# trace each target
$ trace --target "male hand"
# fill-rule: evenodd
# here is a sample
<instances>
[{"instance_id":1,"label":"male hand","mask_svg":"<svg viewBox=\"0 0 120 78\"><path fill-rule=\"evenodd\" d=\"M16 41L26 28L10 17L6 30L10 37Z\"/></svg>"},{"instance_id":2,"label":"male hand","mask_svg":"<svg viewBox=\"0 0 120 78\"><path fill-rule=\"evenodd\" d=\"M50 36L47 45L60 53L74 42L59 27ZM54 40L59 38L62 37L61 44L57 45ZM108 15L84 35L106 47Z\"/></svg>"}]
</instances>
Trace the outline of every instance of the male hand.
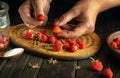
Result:
<instances>
[{"instance_id":1,"label":"male hand","mask_svg":"<svg viewBox=\"0 0 120 78\"><path fill-rule=\"evenodd\" d=\"M81 0L77 2L69 11L64 14L58 19L56 20L54 24L60 26L62 27L60 28L63 28L62 32L57 35L58 36L68 38L73 38L78 37L85 34L93 32L95 28L95 24L97 16L100 10L100 6L98 1L96 0ZM71 20L75 20L79 23L75 25L69 24L67 23L71 21Z\"/></svg>"},{"instance_id":2,"label":"male hand","mask_svg":"<svg viewBox=\"0 0 120 78\"><path fill-rule=\"evenodd\" d=\"M19 7L19 11L18 9L21 18L26 25L27 26L30 28L33 28L39 25L41 26L45 24L48 18L47 15L49 11L50 5L51 0L27 0ZM36 18L38 14L42 14L45 18L45 20L43 21L38 21Z\"/></svg>"}]
</instances>

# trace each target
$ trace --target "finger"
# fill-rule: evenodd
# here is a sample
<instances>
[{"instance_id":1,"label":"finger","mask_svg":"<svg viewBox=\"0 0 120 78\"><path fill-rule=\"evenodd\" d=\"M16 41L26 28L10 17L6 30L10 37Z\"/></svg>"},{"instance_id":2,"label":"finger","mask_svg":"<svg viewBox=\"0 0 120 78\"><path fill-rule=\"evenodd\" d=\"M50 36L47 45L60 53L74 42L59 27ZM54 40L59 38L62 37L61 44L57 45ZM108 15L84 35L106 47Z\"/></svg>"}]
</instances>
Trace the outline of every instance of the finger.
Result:
<instances>
[{"instance_id":1,"label":"finger","mask_svg":"<svg viewBox=\"0 0 120 78\"><path fill-rule=\"evenodd\" d=\"M66 30L72 30L73 28L70 24L66 24L60 27L63 29Z\"/></svg>"},{"instance_id":2,"label":"finger","mask_svg":"<svg viewBox=\"0 0 120 78\"><path fill-rule=\"evenodd\" d=\"M73 7L73 8L64 14L57 20L56 20L54 24L57 25L61 26L67 23L72 20L72 19L76 17L80 14L80 10L78 9L75 8L77 7Z\"/></svg>"},{"instance_id":3,"label":"finger","mask_svg":"<svg viewBox=\"0 0 120 78\"><path fill-rule=\"evenodd\" d=\"M75 34L74 31L64 30L63 30L58 34L57 35L58 37L69 38L75 38Z\"/></svg>"},{"instance_id":4,"label":"finger","mask_svg":"<svg viewBox=\"0 0 120 78\"><path fill-rule=\"evenodd\" d=\"M25 23L24 23L28 28L32 28L31 29L36 27L36 26Z\"/></svg>"},{"instance_id":5,"label":"finger","mask_svg":"<svg viewBox=\"0 0 120 78\"><path fill-rule=\"evenodd\" d=\"M67 30L63 30L62 32L57 35L57 36L67 38L76 38L81 36L85 34L87 34L94 31L94 27L89 25L91 24L90 23L88 24L89 23L86 23L82 24L78 24L78 26L77 26L71 31Z\"/></svg>"},{"instance_id":6,"label":"finger","mask_svg":"<svg viewBox=\"0 0 120 78\"><path fill-rule=\"evenodd\" d=\"M39 24L39 23L40 22L35 19L31 17L30 12L30 7L31 9L30 4L27 0L26 2L22 4L23 5L19 8L18 12L19 11L20 16L23 21L24 22L31 25L36 26Z\"/></svg>"},{"instance_id":7,"label":"finger","mask_svg":"<svg viewBox=\"0 0 120 78\"><path fill-rule=\"evenodd\" d=\"M35 12L35 16L37 19L37 15L41 14L45 17L44 11L44 7L43 0L36 0L32 2L33 7ZM43 21L39 21L41 25L43 22Z\"/></svg>"}]
</instances>

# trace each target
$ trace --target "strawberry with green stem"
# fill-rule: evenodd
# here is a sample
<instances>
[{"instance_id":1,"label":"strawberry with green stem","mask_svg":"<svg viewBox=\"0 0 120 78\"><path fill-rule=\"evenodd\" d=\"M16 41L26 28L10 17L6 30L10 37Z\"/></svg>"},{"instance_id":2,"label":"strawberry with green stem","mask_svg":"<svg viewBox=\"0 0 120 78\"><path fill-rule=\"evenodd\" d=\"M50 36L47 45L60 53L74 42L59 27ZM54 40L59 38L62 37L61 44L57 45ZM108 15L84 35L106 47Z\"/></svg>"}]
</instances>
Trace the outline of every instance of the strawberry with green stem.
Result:
<instances>
[{"instance_id":1,"label":"strawberry with green stem","mask_svg":"<svg viewBox=\"0 0 120 78\"><path fill-rule=\"evenodd\" d=\"M103 65L101 61L93 59L94 58L89 58L92 60L91 63L91 69L97 71L102 71L103 67Z\"/></svg>"}]
</instances>

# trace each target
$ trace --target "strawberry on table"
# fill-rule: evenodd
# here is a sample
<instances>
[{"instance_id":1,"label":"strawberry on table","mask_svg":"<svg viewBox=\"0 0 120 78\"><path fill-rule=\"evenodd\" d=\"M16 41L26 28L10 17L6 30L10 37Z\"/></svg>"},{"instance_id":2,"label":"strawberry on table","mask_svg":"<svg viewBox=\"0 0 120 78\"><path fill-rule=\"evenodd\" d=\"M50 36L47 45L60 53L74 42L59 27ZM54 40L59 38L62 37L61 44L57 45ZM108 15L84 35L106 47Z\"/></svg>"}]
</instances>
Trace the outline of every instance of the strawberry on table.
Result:
<instances>
[{"instance_id":1,"label":"strawberry on table","mask_svg":"<svg viewBox=\"0 0 120 78\"><path fill-rule=\"evenodd\" d=\"M113 77L113 73L111 69L110 68L106 68L104 71L103 75L108 78L112 78Z\"/></svg>"},{"instance_id":2,"label":"strawberry on table","mask_svg":"<svg viewBox=\"0 0 120 78\"><path fill-rule=\"evenodd\" d=\"M97 71L102 71L103 67L103 66L102 62L98 60L93 60L95 59L91 58L92 59L91 64L91 69Z\"/></svg>"}]
</instances>

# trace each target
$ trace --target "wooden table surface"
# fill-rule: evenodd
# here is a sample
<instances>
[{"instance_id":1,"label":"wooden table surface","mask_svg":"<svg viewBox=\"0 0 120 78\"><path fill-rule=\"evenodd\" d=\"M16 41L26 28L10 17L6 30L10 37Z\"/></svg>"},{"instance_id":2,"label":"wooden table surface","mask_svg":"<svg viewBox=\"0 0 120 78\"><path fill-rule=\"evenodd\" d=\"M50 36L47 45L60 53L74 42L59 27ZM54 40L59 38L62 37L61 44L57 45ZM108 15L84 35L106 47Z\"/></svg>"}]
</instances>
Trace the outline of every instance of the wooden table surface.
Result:
<instances>
[{"instance_id":1,"label":"wooden table surface","mask_svg":"<svg viewBox=\"0 0 120 78\"><path fill-rule=\"evenodd\" d=\"M18 58L8 60L6 59L0 59L0 78L104 78L102 74L103 72L104 71L98 72L94 71L90 69L90 59L79 60L71 61L60 60L56 59L59 62L56 64L51 64L47 61L51 58L41 57L43 56L38 56L27 53L27 51L25 51L25 52L23 55ZM102 61L104 67L103 69L110 67L114 74L113 78L120 78L120 59L116 58L112 53L112 52L109 48L106 42L106 38L108 35L109 34L115 31L120 30L120 7L116 8L114 8L112 9L99 14L96 23L96 27L95 32L99 35L102 40L102 44L100 50L99 50L97 55L92 58L98 59L101 61ZM21 20L17 10L20 5L24 0L17 0L19 1L11 0L2 0L8 3L10 7L9 13L10 17L11 25L16 25L22 23L22 20ZM53 6L50 8L54 9L50 11L49 16L50 16L49 20L50 22L54 20L54 18L58 16L62 13L61 10L63 10L63 9L65 5L60 6L60 4L58 4L58 10L53 7ZM38 68L33 68L28 64L38 64ZM10 48L12 48L17 47L10 43ZM80 64L80 69L75 69L75 65L79 66ZM54 1L51 5L55 5ZM66 11L68 9L67 7Z\"/></svg>"}]
</instances>

